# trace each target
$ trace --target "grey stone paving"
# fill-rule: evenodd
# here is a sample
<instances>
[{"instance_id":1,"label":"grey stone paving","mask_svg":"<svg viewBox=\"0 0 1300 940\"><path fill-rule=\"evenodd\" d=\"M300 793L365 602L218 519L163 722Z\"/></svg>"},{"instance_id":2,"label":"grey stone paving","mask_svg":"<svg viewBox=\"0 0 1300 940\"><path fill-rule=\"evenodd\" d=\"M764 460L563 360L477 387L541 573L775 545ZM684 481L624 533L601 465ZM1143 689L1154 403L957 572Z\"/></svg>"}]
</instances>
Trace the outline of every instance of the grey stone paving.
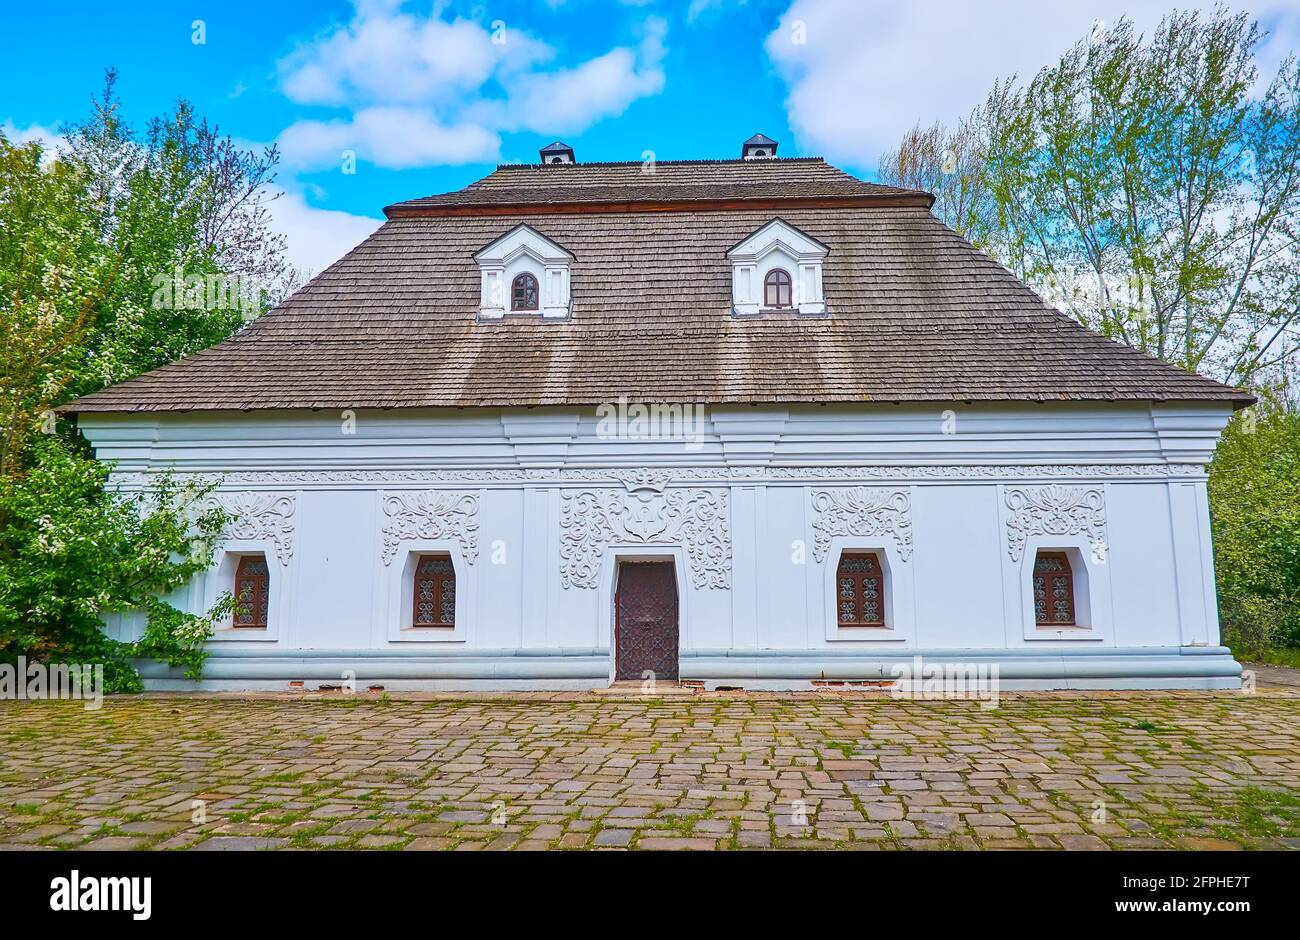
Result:
<instances>
[{"instance_id":1,"label":"grey stone paving","mask_svg":"<svg viewBox=\"0 0 1300 940\"><path fill-rule=\"evenodd\" d=\"M348 848L379 850L695 849L963 849L1294 848L1300 844L1300 691L1272 687L1256 693L1022 693L1003 696L996 710L971 701L903 701L882 693L712 694L657 700L604 698L585 693L421 696L146 696L111 698L96 712L77 702L0 702L0 849L189 849L231 851Z\"/></svg>"}]
</instances>

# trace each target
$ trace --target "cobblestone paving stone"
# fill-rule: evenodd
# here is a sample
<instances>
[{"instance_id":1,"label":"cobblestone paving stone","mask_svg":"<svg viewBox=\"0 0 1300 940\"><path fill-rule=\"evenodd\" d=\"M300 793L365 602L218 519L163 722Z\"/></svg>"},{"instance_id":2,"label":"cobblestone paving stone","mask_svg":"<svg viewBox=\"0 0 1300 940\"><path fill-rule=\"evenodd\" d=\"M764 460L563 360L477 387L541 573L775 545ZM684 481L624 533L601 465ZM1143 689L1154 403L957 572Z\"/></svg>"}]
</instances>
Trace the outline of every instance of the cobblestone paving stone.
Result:
<instances>
[{"instance_id":1,"label":"cobblestone paving stone","mask_svg":"<svg viewBox=\"0 0 1300 940\"><path fill-rule=\"evenodd\" d=\"M702 694L682 699L610 699L582 693L376 697L372 695L151 696L109 697L98 711L68 702L0 702L0 849L189 849L222 851L327 848L386 850L678 849L1243 849L1300 847L1300 690L1270 689L1256 693L1021 693L1004 695L995 710L974 701L907 701L880 694Z\"/></svg>"}]
</instances>

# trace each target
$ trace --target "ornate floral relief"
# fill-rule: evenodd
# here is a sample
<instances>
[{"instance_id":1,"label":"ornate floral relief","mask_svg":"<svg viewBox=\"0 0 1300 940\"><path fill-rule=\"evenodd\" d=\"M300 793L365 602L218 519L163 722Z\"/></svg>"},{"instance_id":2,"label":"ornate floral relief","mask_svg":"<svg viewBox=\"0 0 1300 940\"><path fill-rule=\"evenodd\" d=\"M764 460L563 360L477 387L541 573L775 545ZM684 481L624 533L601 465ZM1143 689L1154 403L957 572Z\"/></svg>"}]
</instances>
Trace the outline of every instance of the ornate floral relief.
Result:
<instances>
[{"instance_id":1,"label":"ornate floral relief","mask_svg":"<svg viewBox=\"0 0 1300 940\"><path fill-rule=\"evenodd\" d=\"M1106 550L1104 493L1100 487L1075 487L1060 485L1007 488L1004 500L1011 513L1007 521L1008 550L1012 561L1019 562L1023 556L1027 539L1032 536L1087 535L1095 558L1104 558Z\"/></svg>"},{"instance_id":2,"label":"ornate floral relief","mask_svg":"<svg viewBox=\"0 0 1300 940\"><path fill-rule=\"evenodd\" d=\"M811 502L815 517L811 523L815 533L814 558L818 563L825 559L832 539L837 536L891 538L897 547L900 559L906 561L910 558L912 543L909 494L907 490L861 487L817 491L812 493Z\"/></svg>"},{"instance_id":3,"label":"ornate floral relief","mask_svg":"<svg viewBox=\"0 0 1300 940\"><path fill-rule=\"evenodd\" d=\"M594 588L599 584L601 562L605 547L612 543L635 544L683 544L693 584L697 587L729 588L732 554L728 518L728 492L703 489L672 489L663 491L652 482L627 482L627 490L607 489L581 490L561 493L560 524L560 570L563 587Z\"/></svg>"},{"instance_id":4,"label":"ornate floral relief","mask_svg":"<svg viewBox=\"0 0 1300 940\"><path fill-rule=\"evenodd\" d=\"M474 494L440 491L416 491L390 494L383 497L383 510L388 519L383 528L383 563L390 564L402 541L417 539L455 539L460 545L466 564L474 564L477 557L478 511L478 497Z\"/></svg>"},{"instance_id":5,"label":"ornate floral relief","mask_svg":"<svg viewBox=\"0 0 1300 940\"><path fill-rule=\"evenodd\" d=\"M221 534L221 541L232 539L269 541L273 545L280 564L287 565L293 553L295 499L289 494L244 491L213 493L203 500L200 509L220 508L231 517Z\"/></svg>"}]
</instances>

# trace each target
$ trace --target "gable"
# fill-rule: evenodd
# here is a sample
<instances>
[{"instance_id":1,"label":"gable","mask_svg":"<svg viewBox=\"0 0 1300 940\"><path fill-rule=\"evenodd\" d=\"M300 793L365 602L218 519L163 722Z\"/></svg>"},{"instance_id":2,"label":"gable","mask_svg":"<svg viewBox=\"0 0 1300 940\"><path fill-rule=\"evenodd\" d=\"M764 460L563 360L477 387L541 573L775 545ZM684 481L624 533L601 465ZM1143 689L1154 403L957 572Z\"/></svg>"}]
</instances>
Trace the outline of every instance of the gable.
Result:
<instances>
[{"instance_id":1,"label":"gable","mask_svg":"<svg viewBox=\"0 0 1300 940\"><path fill-rule=\"evenodd\" d=\"M822 260L830 252L828 247L780 218L775 218L728 250L727 257L733 261L758 261L773 251L781 250L793 258L803 260Z\"/></svg>"},{"instance_id":2,"label":"gable","mask_svg":"<svg viewBox=\"0 0 1300 940\"><path fill-rule=\"evenodd\" d=\"M481 264L488 263L505 264L525 254L542 263L563 263L573 260L573 255L526 223L520 223L475 252L473 258Z\"/></svg>"}]
</instances>

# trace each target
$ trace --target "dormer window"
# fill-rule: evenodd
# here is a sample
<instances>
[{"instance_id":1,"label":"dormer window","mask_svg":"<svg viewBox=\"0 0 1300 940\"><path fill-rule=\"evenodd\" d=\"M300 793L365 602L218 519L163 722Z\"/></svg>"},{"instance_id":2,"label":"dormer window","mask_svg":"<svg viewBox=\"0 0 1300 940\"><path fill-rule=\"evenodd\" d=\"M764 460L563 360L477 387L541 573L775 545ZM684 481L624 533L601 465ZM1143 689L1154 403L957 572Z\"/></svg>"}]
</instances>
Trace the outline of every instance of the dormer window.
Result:
<instances>
[{"instance_id":1,"label":"dormer window","mask_svg":"<svg viewBox=\"0 0 1300 940\"><path fill-rule=\"evenodd\" d=\"M791 306L791 277L783 268L770 270L766 275L764 281L764 307L771 308L783 308Z\"/></svg>"},{"instance_id":2,"label":"dormer window","mask_svg":"<svg viewBox=\"0 0 1300 940\"><path fill-rule=\"evenodd\" d=\"M738 316L753 316L768 311L794 311L803 315L824 315L827 311L822 290L822 264L829 251L825 245L780 219L773 219L732 248L726 253L733 267L733 311Z\"/></svg>"},{"instance_id":3,"label":"dormer window","mask_svg":"<svg viewBox=\"0 0 1300 940\"><path fill-rule=\"evenodd\" d=\"M483 319L499 319L507 314L538 315L544 319L568 318L570 311L570 266L574 255L527 224L520 224L501 235L473 255L480 268L481 292L479 317Z\"/></svg>"},{"instance_id":4,"label":"dormer window","mask_svg":"<svg viewBox=\"0 0 1300 940\"><path fill-rule=\"evenodd\" d=\"M538 281L531 273L522 273L515 277L512 285L511 300L511 312L536 312L538 308Z\"/></svg>"}]
</instances>

